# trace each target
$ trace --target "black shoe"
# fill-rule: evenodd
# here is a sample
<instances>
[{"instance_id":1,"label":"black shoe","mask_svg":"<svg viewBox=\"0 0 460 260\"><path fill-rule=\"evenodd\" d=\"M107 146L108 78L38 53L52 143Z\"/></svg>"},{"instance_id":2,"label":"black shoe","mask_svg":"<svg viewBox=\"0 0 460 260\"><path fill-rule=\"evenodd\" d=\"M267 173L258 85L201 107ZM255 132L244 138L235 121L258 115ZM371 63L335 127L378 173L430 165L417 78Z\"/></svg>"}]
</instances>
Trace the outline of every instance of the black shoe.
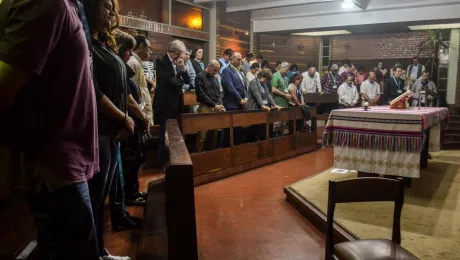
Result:
<instances>
[{"instance_id":1,"label":"black shoe","mask_svg":"<svg viewBox=\"0 0 460 260\"><path fill-rule=\"evenodd\" d=\"M141 197L145 199L147 199L147 193L145 192L139 192L139 197Z\"/></svg>"},{"instance_id":2,"label":"black shoe","mask_svg":"<svg viewBox=\"0 0 460 260\"><path fill-rule=\"evenodd\" d=\"M114 232L119 231L126 229L134 229L140 227L140 225L139 225L129 217L128 216L124 216L117 221L112 223L112 229Z\"/></svg>"},{"instance_id":3,"label":"black shoe","mask_svg":"<svg viewBox=\"0 0 460 260\"><path fill-rule=\"evenodd\" d=\"M428 154L427 159L433 159L431 154Z\"/></svg>"},{"instance_id":4,"label":"black shoe","mask_svg":"<svg viewBox=\"0 0 460 260\"><path fill-rule=\"evenodd\" d=\"M146 200L144 198L140 197L136 198L126 198L125 201L125 205L132 206L144 206L146 204Z\"/></svg>"}]
</instances>

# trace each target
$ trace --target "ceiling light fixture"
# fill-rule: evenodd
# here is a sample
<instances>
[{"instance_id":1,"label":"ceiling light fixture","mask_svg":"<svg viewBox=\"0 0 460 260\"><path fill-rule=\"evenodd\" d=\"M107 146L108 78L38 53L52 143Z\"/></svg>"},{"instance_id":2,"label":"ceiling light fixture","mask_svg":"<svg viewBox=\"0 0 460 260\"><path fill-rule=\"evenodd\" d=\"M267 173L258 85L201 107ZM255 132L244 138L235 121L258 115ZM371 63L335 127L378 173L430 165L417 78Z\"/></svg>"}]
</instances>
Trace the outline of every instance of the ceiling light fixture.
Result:
<instances>
[{"instance_id":1,"label":"ceiling light fixture","mask_svg":"<svg viewBox=\"0 0 460 260\"><path fill-rule=\"evenodd\" d=\"M346 30L336 30L334 31L322 31L312 32L294 33L290 34L292 35L309 36L324 36L337 35L350 34L352 33Z\"/></svg>"},{"instance_id":2,"label":"ceiling light fixture","mask_svg":"<svg viewBox=\"0 0 460 260\"><path fill-rule=\"evenodd\" d=\"M344 0L344 2L342 4L342 8L346 9L350 9L353 8L354 5L353 0Z\"/></svg>"},{"instance_id":3,"label":"ceiling light fixture","mask_svg":"<svg viewBox=\"0 0 460 260\"><path fill-rule=\"evenodd\" d=\"M423 25L419 25L409 26L407 27L411 30L420 30L439 29L453 29L460 28L460 23L454 23L450 24L439 24Z\"/></svg>"}]
</instances>

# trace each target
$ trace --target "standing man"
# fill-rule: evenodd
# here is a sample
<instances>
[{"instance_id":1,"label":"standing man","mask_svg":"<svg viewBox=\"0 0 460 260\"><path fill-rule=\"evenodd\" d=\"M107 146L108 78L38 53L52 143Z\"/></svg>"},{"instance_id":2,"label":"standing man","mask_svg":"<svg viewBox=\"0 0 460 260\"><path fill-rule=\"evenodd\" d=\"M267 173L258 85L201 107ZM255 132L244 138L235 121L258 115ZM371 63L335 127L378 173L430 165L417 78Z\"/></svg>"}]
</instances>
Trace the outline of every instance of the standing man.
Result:
<instances>
[{"instance_id":1,"label":"standing man","mask_svg":"<svg viewBox=\"0 0 460 260\"><path fill-rule=\"evenodd\" d=\"M184 84L190 84L190 79L183 59L186 49L185 44L179 40L175 40L169 43L167 53L156 60L157 72L157 86L155 98L155 118L160 126L160 145L158 154L160 163L163 163L165 158L165 142L166 120L169 119L175 119L182 113L184 105L183 94L182 88Z\"/></svg>"},{"instance_id":2,"label":"standing man","mask_svg":"<svg viewBox=\"0 0 460 260\"><path fill-rule=\"evenodd\" d=\"M287 74L289 67L289 63L285 62L282 62L279 67L279 70L272 75L271 83L274 100L276 104L277 105L281 107L288 107L289 105L288 101L292 98L288 91L288 83Z\"/></svg>"},{"instance_id":3,"label":"standing man","mask_svg":"<svg viewBox=\"0 0 460 260\"><path fill-rule=\"evenodd\" d=\"M250 64L253 58L253 55L250 51L243 60L242 67L244 73L247 74L250 70L251 64Z\"/></svg>"},{"instance_id":4,"label":"standing man","mask_svg":"<svg viewBox=\"0 0 460 260\"><path fill-rule=\"evenodd\" d=\"M386 81L384 89L385 97L385 104L389 104L393 99L399 96L405 92L405 87L404 82L400 77L402 70L400 66L396 66L394 72L394 76Z\"/></svg>"},{"instance_id":5,"label":"standing man","mask_svg":"<svg viewBox=\"0 0 460 260\"><path fill-rule=\"evenodd\" d=\"M139 34L135 36L136 42L136 46L133 54L130 58L127 63L130 67L135 73L134 78L140 89L142 98L145 104L143 111L149 118L150 125L153 125L153 106L152 101L149 90L147 84L147 78L144 72L143 61L148 61L151 54L151 45L148 39L145 35ZM151 83L155 84L153 81Z\"/></svg>"},{"instance_id":6,"label":"standing man","mask_svg":"<svg viewBox=\"0 0 460 260\"><path fill-rule=\"evenodd\" d=\"M414 57L413 60L413 64L409 65L407 69L407 72L409 76L414 82L418 80L422 75L422 72L426 71L424 65L421 65L420 66L418 57Z\"/></svg>"},{"instance_id":7,"label":"standing man","mask_svg":"<svg viewBox=\"0 0 460 260\"><path fill-rule=\"evenodd\" d=\"M223 55L218 61L220 65L220 72L218 73L222 74L224 69L228 66L230 62L230 58L234 52L232 49L229 48L224 51Z\"/></svg>"},{"instance_id":8,"label":"standing man","mask_svg":"<svg viewBox=\"0 0 460 260\"><path fill-rule=\"evenodd\" d=\"M195 89L195 80L196 74L192 63L190 59L191 51L189 48L186 48L184 60L187 70L190 79L190 83L188 84L184 84L183 88L184 90L188 90L190 91Z\"/></svg>"},{"instance_id":9,"label":"standing man","mask_svg":"<svg viewBox=\"0 0 460 260\"><path fill-rule=\"evenodd\" d=\"M211 113L222 112L226 111L223 105L223 98L217 78L214 76L219 73L220 66L218 60L211 60L209 64L204 71L200 72L196 77L195 81L196 93L196 101L200 103L199 108L199 113ZM197 152L202 152L205 147L206 142L206 147L210 150L214 150L217 146L217 138L218 130L212 130L207 132L203 131L198 134Z\"/></svg>"},{"instance_id":10,"label":"standing man","mask_svg":"<svg viewBox=\"0 0 460 260\"><path fill-rule=\"evenodd\" d=\"M230 65L225 68L222 74L222 84L224 96L223 101L226 111L239 110L245 110L245 106L247 102L247 92L245 75L239 70L242 62L242 58L240 53L236 52L231 55Z\"/></svg>"},{"instance_id":11,"label":"standing man","mask_svg":"<svg viewBox=\"0 0 460 260\"><path fill-rule=\"evenodd\" d=\"M98 142L98 129L95 91L91 77L90 62L90 54L82 24L74 1L60 1L56 0L36 1L2 0L0 4L0 93L0 115L4 122L0 124L0 184L11 188L26 191L26 199L37 228L38 259L78 259L99 260L99 253L95 233L93 214L87 183L99 169Z\"/></svg>"},{"instance_id":12,"label":"standing man","mask_svg":"<svg viewBox=\"0 0 460 260\"><path fill-rule=\"evenodd\" d=\"M342 83L342 82L339 77L338 73L338 69L339 69L337 64L333 64L330 68L330 72L324 75L324 76L321 82L322 90L325 93L336 93L338 89L338 88Z\"/></svg>"},{"instance_id":13,"label":"standing man","mask_svg":"<svg viewBox=\"0 0 460 260\"><path fill-rule=\"evenodd\" d=\"M430 72L425 70L422 74L422 76L421 80L415 82L412 87L411 91L415 93L414 94L412 101L412 106L418 106L419 96L422 95L426 95L420 92L427 89L435 93L437 93L437 89L435 84L433 81L429 80L430 78ZM421 100L423 106L427 106L431 107L435 106L436 102L435 98L433 96L429 95L427 100L422 96Z\"/></svg>"},{"instance_id":14,"label":"standing man","mask_svg":"<svg viewBox=\"0 0 460 260\"><path fill-rule=\"evenodd\" d=\"M342 82L346 82L346 81L348 77L348 76L352 76L354 80L355 76L354 72L355 70L355 66L353 65L349 65L343 73L339 74L340 75L340 79Z\"/></svg>"},{"instance_id":15,"label":"standing man","mask_svg":"<svg viewBox=\"0 0 460 260\"><path fill-rule=\"evenodd\" d=\"M353 76L348 76L345 83L344 83L340 86L338 90L339 100L339 107L342 108L350 108L355 107L358 102L359 98L359 94L355 85L353 84L354 80Z\"/></svg>"},{"instance_id":16,"label":"standing man","mask_svg":"<svg viewBox=\"0 0 460 260\"><path fill-rule=\"evenodd\" d=\"M244 74L240 71L240 67L242 62L242 57L240 53L236 52L231 55L230 64L223 70L221 82L223 90L224 95L223 100L224 106L227 111L246 110L247 98L247 94L246 79ZM234 144L236 145L240 144L242 133L242 128L234 128ZM224 133L227 147L229 144L229 132L227 127L224 131Z\"/></svg>"},{"instance_id":17,"label":"standing man","mask_svg":"<svg viewBox=\"0 0 460 260\"><path fill-rule=\"evenodd\" d=\"M323 94L323 92L321 86L321 79L319 73L317 72L315 67L311 66L312 67L309 67L307 71L302 74L303 78L303 79L301 83L301 88L304 94L311 93L319 93Z\"/></svg>"},{"instance_id":18,"label":"standing man","mask_svg":"<svg viewBox=\"0 0 460 260\"><path fill-rule=\"evenodd\" d=\"M360 89L362 96L363 101L367 101L372 106L377 106L380 98L381 92L380 86L376 81L376 73L374 72L370 72L367 80L362 83Z\"/></svg>"}]
</instances>

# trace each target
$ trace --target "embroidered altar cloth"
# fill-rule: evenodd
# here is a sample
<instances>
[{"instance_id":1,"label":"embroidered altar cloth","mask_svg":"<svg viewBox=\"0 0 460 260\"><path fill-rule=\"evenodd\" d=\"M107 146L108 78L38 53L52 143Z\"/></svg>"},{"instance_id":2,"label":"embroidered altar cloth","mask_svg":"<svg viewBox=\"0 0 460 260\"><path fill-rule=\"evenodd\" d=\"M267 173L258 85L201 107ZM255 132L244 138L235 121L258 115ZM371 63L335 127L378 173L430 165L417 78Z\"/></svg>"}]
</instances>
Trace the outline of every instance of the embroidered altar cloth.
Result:
<instances>
[{"instance_id":1,"label":"embroidered altar cloth","mask_svg":"<svg viewBox=\"0 0 460 260\"><path fill-rule=\"evenodd\" d=\"M439 150L440 144L440 124L444 122L448 115L448 108L424 107L410 107L404 110L394 110L387 106L377 106L365 111L362 107L347 109L332 110L323 135L323 146L327 147L334 146L334 167L339 168L379 174L418 178L420 174L420 155L426 139L427 130L430 130L430 153Z\"/></svg>"}]
</instances>

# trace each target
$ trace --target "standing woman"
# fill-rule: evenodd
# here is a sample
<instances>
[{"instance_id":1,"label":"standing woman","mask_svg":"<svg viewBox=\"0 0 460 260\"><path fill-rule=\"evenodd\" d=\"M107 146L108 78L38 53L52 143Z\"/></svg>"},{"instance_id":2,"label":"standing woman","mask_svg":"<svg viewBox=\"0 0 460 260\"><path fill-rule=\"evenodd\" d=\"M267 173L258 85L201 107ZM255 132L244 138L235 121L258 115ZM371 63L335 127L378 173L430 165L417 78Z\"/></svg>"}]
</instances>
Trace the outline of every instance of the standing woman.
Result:
<instances>
[{"instance_id":1,"label":"standing woman","mask_svg":"<svg viewBox=\"0 0 460 260\"><path fill-rule=\"evenodd\" d=\"M248 91L248 97L247 110L264 110L269 112L272 109L280 110L282 107L277 106L274 101L269 91L269 87L266 85L270 82L271 76L271 72L268 70L261 70L254 79L250 81ZM257 142L265 139L264 130L264 125L252 125L251 128L251 137L253 138L252 142ZM272 127L270 124L270 130ZM257 64L256 62L252 65Z\"/></svg>"},{"instance_id":2,"label":"standing woman","mask_svg":"<svg viewBox=\"0 0 460 260\"><path fill-rule=\"evenodd\" d=\"M96 231L96 235L100 254L102 259L111 260L127 260L131 258L127 257L112 257L104 247L103 235L104 231L104 203L109 193L112 181L117 165L117 158L118 141L123 137L134 133L134 120L127 115L128 100L127 71L126 66L122 59L111 49L117 46L112 32L118 27L118 4L116 0L84 0L83 2L88 21L93 49L93 68L95 89L98 106L99 156L99 167L100 171L89 181L90 196L92 204Z\"/></svg>"},{"instance_id":3,"label":"standing woman","mask_svg":"<svg viewBox=\"0 0 460 260\"><path fill-rule=\"evenodd\" d=\"M303 75L294 75L291 79L288 88L289 93L292 97L292 98L289 103L291 106L300 107L305 106L304 98L303 95L303 91L301 87L301 83L303 79ZM296 120L296 131L299 132L304 128L305 120L299 119L300 120ZM294 126L290 126L291 129Z\"/></svg>"},{"instance_id":4,"label":"standing woman","mask_svg":"<svg viewBox=\"0 0 460 260\"><path fill-rule=\"evenodd\" d=\"M201 72L205 69L205 66L203 62L203 50L200 46L192 51L191 58L192 65L194 70L196 73L197 74Z\"/></svg>"},{"instance_id":5,"label":"standing woman","mask_svg":"<svg viewBox=\"0 0 460 260\"><path fill-rule=\"evenodd\" d=\"M378 64L378 70L383 74L384 78L385 79L389 78L389 74L388 70L384 67L384 65L382 61L381 60Z\"/></svg>"}]
</instances>

